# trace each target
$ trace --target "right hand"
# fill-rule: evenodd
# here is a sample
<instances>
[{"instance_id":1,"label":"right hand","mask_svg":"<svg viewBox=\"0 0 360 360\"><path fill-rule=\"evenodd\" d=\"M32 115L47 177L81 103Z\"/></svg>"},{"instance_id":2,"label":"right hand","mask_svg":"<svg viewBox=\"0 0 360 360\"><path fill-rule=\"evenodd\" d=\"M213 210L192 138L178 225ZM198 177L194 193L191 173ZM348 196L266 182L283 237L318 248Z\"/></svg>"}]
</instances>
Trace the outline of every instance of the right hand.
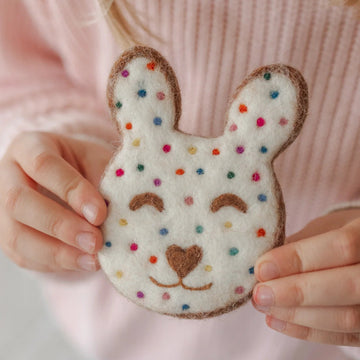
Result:
<instances>
[{"instance_id":1,"label":"right hand","mask_svg":"<svg viewBox=\"0 0 360 360\"><path fill-rule=\"evenodd\" d=\"M103 243L102 234L98 227L106 218L107 208L104 200L96 188L102 173L112 155L109 148L87 140L79 140L53 133L39 132L24 132L17 136L10 145L0 163L0 246L6 255L20 267L45 272L54 272L80 270L94 271L100 269L96 254L101 248Z\"/></svg>"}]
</instances>

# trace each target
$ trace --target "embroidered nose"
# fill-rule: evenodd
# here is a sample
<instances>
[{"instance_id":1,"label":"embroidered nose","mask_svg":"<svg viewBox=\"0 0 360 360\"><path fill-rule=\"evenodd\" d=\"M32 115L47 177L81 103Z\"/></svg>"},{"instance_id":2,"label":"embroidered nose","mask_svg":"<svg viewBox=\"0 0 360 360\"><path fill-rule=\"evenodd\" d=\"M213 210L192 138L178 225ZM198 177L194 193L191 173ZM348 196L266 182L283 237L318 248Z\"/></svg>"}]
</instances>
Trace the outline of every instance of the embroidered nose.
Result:
<instances>
[{"instance_id":1,"label":"embroidered nose","mask_svg":"<svg viewBox=\"0 0 360 360\"><path fill-rule=\"evenodd\" d=\"M172 269L176 272L180 279L184 278L193 270L194 270L201 260L202 256L202 250L198 245L194 245L186 249L182 249L182 248L176 245L171 245L166 251L166 255L168 262Z\"/></svg>"}]
</instances>

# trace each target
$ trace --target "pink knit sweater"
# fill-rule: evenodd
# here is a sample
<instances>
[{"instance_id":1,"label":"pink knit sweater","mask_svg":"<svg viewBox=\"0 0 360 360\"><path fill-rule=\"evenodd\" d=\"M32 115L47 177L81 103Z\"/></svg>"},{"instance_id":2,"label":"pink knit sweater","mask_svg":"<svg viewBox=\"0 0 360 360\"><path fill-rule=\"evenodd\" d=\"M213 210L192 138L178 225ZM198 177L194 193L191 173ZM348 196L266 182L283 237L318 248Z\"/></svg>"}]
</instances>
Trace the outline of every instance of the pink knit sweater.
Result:
<instances>
[{"instance_id":1,"label":"pink knit sweater","mask_svg":"<svg viewBox=\"0 0 360 360\"><path fill-rule=\"evenodd\" d=\"M180 129L197 135L212 136L221 134L228 99L245 75L261 65L280 62L299 68L308 82L310 94L310 112L301 134L292 146L275 161L275 168L282 186L287 212L287 235L297 231L310 220L320 215L330 207L345 203L360 204L360 24L347 9L328 6L328 1L300 0L133 0L143 23L164 42L144 34L144 43L157 49L169 60L177 74L182 91L183 109ZM0 122L0 157L17 132L28 130L43 130L86 135L117 142L116 133L106 108L105 93L107 76L114 60L122 51L113 39L104 18L95 14L95 0L60 1L30 0L16 1L0 0ZM310 343L290 338L270 330L265 324L263 315L256 312L249 304L221 317L200 321L179 320L162 316L137 307L116 293L101 271L95 274L43 277L44 293L55 316L70 338L86 352L102 360L124 359L128 360L159 359L227 359L275 360L288 359L349 359L360 354L360 350Z\"/></svg>"}]
</instances>

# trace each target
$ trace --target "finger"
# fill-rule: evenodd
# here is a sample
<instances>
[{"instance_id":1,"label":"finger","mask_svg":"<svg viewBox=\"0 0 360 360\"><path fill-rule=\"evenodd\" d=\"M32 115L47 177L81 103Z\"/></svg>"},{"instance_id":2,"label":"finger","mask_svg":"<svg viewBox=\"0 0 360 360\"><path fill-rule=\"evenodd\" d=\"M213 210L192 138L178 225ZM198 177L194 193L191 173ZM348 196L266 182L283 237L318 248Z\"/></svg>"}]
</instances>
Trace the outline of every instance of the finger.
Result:
<instances>
[{"instance_id":1,"label":"finger","mask_svg":"<svg viewBox=\"0 0 360 360\"><path fill-rule=\"evenodd\" d=\"M308 327L294 324L287 322L282 321L271 316L266 316L266 322L269 327L286 335L296 338L308 341L319 343L336 345L347 346L360 346L360 333L355 333L333 332L315 329Z\"/></svg>"},{"instance_id":2,"label":"finger","mask_svg":"<svg viewBox=\"0 0 360 360\"><path fill-rule=\"evenodd\" d=\"M252 302L256 309L282 321L325 331L348 332L360 332L360 306L326 307L259 307L252 299Z\"/></svg>"},{"instance_id":3,"label":"finger","mask_svg":"<svg viewBox=\"0 0 360 360\"><path fill-rule=\"evenodd\" d=\"M24 184L23 174L20 168L14 163L9 170L16 182L8 189L0 189L0 191L5 190L6 194L5 206L9 214L18 221L43 233L90 253L95 253L102 247L103 241L101 231L96 227L91 225L85 220L70 210L64 208L59 204L34 190Z\"/></svg>"},{"instance_id":4,"label":"finger","mask_svg":"<svg viewBox=\"0 0 360 360\"><path fill-rule=\"evenodd\" d=\"M334 230L312 237L287 244L281 247L276 248L266 253L257 260L255 267L255 274L258 280L265 281L276 278L300 273L337 267L353 264L360 262L360 222L358 222L356 227Z\"/></svg>"},{"instance_id":5,"label":"finger","mask_svg":"<svg viewBox=\"0 0 360 360\"><path fill-rule=\"evenodd\" d=\"M360 275L360 264L345 267L314 272L290 276L257 284L254 289L254 300L258 305L267 306L283 306L287 307L308 306L335 306L358 305L360 297L360 288L358 279Z\"/></svg>"},{"instance_id":6,"label":"finger","mask_svg":"<svg viewBox=\"0 0 360 360\"><path fill-rule=\"evenodd\" d=\"M67 152L66 157L72 157L73 161L76 158L66 146L57 139L48 135L41 134L26 133L21 140L18 146L14 147L13 154L14 158L25 172L30 177L39 184L53 193L68 204L79 214L83 216L91 223L98 226L105 220L106 214L106 206L102 197L95 187L61 156L63 153Z\"/></svg>"}]
</instances>

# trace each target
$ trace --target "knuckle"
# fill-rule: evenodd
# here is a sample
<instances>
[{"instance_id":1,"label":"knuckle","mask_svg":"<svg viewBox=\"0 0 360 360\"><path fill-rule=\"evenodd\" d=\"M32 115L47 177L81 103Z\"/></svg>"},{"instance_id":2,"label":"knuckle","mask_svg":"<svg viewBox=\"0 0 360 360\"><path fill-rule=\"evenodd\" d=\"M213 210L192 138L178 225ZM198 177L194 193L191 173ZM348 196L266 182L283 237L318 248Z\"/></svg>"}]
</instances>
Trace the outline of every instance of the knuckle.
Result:
<instances>
[{"instance_id":1,"label":"knuckle","mask_svg":"<svg viewBox=\"0 0 360 360\"><path fill-rule=\"evenodd\" d=\"M295 307L291 307L287 309L286 321L287 321L291 323L295 323L296 321L295 322L296 316L296 309Z\"/></svg>"},{"instance_id":2,"label":"knuckle","mask_svg":"<svg viewBox=\"0 0 360 360\"><path fill-rule=\"evenodd\" d=\"M58 216L53 218L52 218L50 222L48 227L49 235L55 238L60 238L64 222L64 219Z\"/></svg>"},{"instance_id":3,"label":"knuckle","mask_svg":"<svg viewBox=\"0 0 360 360\"><path fill-rule=\"evenodd\" d=\"M295 283L293 287L294 296L294 300L295 304L296 305L300 306L303 305L305 300L303 288L301 284L297 283Z\"/></svg>"},{"instance_id":4,"label":"knuckle","mask_svg":"<svg viewBox=\"0 0 360 360\"><path fill-rule=\"evenodd\" d=\"M302 257L300 253L300 250L295 246L292 259L292 263L295 270L295 272L300 272L300 273L304 272L304 265L302 259Z\"/></svg>"},{"instance_id":5,"label":"knuckle","mask_svg":"<svg viewBox=\"0 0 360 360\"><path fill-rule=\"evenodd\" d=\"M16 255L12 257L13 262L18 266L21 268L25 269L28 268L28 264L26 258L24 256Z\"/></svg>"},{"instance_id":6,"label":"knuckle","mask_svg":"<svg viewBox=\"0 0 360 360\"><path fill-rule=\"evenodd\" d=\"M24 190L24 188L20 186L13 186L6 190L4 202L4 206L6 211L12 214L15 210L18 202Z\"/></svg>"},{"instance_id":7,"label":"knuckle","mask_svg":"<svg viewBox=\"0 0 360 360\"><path fill-rule=\"evenodd\" d=\"M82 183L82 179L79 177L74 177L76 178L72 178L64 187L64 199L68 204L70 201L70 199L72 195L72 193L80 191L80 190Z\"/></svg>"},{"instance_id":8,"label":"knuckle","mask_svg":"<svg viewBox=\"0 0 360 360\"><path fill-rule=\"evenodd\" d=\"M360 316L359 309L357 309L353 307L346 309L342 312L339 312L338 325L340 329L341 330L345 332L357 331L360 327Z\"/></svg>"},{"instance_id":9,"label":"knuckle","mask_svg":"<svg viewBox=\"0 0 360 360\"><path fill-rule=\"evenodd\" d=\"M342 258L347 263L352 263L356 262L356 255L358 251L359 244L357 243L359 242L357 238L358 236L352 229L348 228L343 228L341 231L339 230L335 232L336 238L336 243L339 251Z\"/></svg>"},{"instance_id":10,"label":"knuckle","mask_svg":"<svg viewBox=\"0 0 360 360\"><path fill-rule=\"evenodd\" d=\"M49 267L51 269L54 271L57 269L63 268L62 253L62 249L61 244L59 244L54 246L51 252L51 257Z\"/></svg>"},{"instance_id":11,"label":"knuckle","mask_svg":"<svg viewBox=\"0 0 360 360\"><path fill-rule=\"evenodd\" d=\"M297 326L297 337L303 340L310 340L313 336L313 330L311 328L303 326Z\"/></svg>"},{"instance_id":12,"label":"knuckle","mask_svg":"<svg viewBox=\"0 0 360 360\"><path fill-rule=\"evenodd\" d=\"M32 164L34 172L39 173L37 172L41 172L49 166L54 160L54 155L50 153L46 150L42 150L34 156L33 160L33 164Z\"/></svg>"}]
</instances>

